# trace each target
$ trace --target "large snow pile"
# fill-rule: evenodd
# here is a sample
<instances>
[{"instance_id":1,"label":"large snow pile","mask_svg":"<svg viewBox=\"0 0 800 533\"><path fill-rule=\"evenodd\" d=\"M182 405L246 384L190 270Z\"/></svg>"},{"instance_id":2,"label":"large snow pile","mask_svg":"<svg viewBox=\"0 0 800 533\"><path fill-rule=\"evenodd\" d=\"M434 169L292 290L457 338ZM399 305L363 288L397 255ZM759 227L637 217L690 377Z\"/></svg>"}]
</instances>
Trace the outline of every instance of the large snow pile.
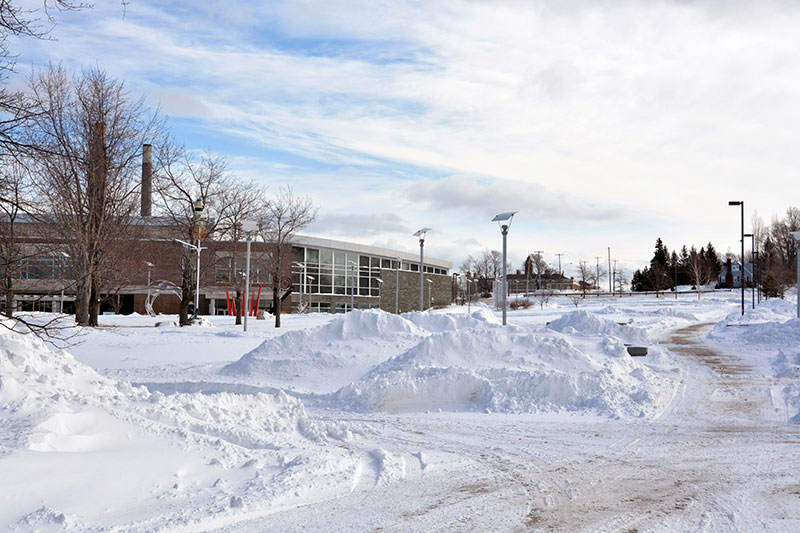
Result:
<instances>
[{"instance_id":1,"label":"large snow pile","mask_svg":"<svg viewBox=\"0 0 800 533\"><path fill-rule=\"evenodd\" d=\"M105 509L112 508L130 521L126 530L190 524L201 506L204 514L232 515L248 505L268 505L296 498L299 485L305 493L349 488L358 460L328 441L349 438L346 426L312 424L301 401L281 392L243 396L230 394L185 394L165 395L103 377L65 352L51 350L36 336L0 329L0 463L4 504L0 507L0 523L22 530L55 528L102 529L119 523L105 522Z\"/></svg>"},{"instance_id":2,"label":"large snow pile","mask_svg":"<svg viewBox=\"0 0 800 533\"><path fill-rule=\"evenodd\" d=\"M300 389L318 392L330 392L361 376L373 366L413 346L428 333L404 317L376 310L355 310L337 317L325 325L303 330L290 331L278 337L267 340L240 359L223 367L221 373L243 381L283 385L290 383Z\"/></svg>"},{"instance_id":3,"label":"large snow pile","mask_svg":"<svg viewBox=\"0 0 800 533\"><path fill-rule=\"evenodd\" d=\"M781 299L769 299L754 309L747 309L743 317L739 311L732 312L723 320L717 323L708 335L711 339L723 342L731 342L755 345L800 347L800 320L796 318L796 307L794 303Z\"/></svg>"},{"instance_id":4,"label":"large snow pile","mask_svg":"<svg viewBox=\"0 0 800 533\"><path fill-rule=\"evenodd\" d=\"M342 388L332 398L347 408L398 411L432 409L518 412L569 411L588 411L613 416L650 416L660 411L672 392L673 382L625 355L625 348L621 338L610 335L611 330L629 339L643 340L645 335L634 328L610 323L580 310L556 322L554 327L573 333L579 331L594 332L602 336L580 349L563 336L547 331L533 333L530 329L512 326L502 327L493 322L473 319L461 329L443 328L444 332L432 334L405 352L378 365L361 379ZM428 319L428 326L441 319Z\"/></svg>"},{"instance_id":5,"label":"large snow pile","mask_svg":"<svg viewBox=\"0 0 800 533\"><path fill-rule=\"evenodd\" d=\"M566 314L550 323L548 328L566 334L575 334L597 336L607 336L619 338L631 343L647 343L647 335L645 331L635 326L619 324L610 320L600 317L595 314L585 310L578 310Z\"/></svg>"}]
</instances>

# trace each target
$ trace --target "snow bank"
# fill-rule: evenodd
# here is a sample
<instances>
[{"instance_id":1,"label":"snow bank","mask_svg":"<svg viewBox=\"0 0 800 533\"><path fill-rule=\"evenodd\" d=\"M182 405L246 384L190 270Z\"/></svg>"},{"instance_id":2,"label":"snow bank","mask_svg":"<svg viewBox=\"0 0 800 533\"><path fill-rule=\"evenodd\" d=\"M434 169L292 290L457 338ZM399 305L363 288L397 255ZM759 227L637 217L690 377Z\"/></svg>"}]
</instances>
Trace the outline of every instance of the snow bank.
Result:
<instances>
[{"instance_id":1,"label":"snow bank","mask_svg":"<svg viewBox=\"0 0 800 533\"><path fill-rule=\"evenodd\" d=\"M402 316L419 327L429 332L437 332L448 331L485 325L502 325L502 322L493 311L486 306L476 304L476 309L469 314L465 313L446 313L446 314L427 312L419 312L417 311L403 314Z\"/></svg>"},{"instance_id":2,"label":"snow bank","mask_svg":"<svg viewBox=\"0 0 800 533\"><path fill-rule=\"evenodd\" d=\"M359 377L371 367L419 342L428 333L404 317L376 310L356 310L337 317L325 325L307 329L291 331L266 341L238 360L222 368L222 374L252 381L283 385L291 383L316 392L326 392L334 390Z\"/></svg>"},{"instance_id":3,"label":"snow bank","mask_svg":"<svg viewBox=\"0 0 800 533\"><path fill-rule=\"evenodd\" d=\"M645 331L635 326L629 325L622 325L607 319L600 317L595 314L585 310L578 310L566 314L550 323L548 327L552 330L567 334L573 334L597 336L613 336L632 343L647 343L648 339Z\"/></svg>"},{"instance_id":4,"label":"snow bank","mask_svg":"<svg viewBox=\"0 0 800 533\"><path fill-rule=\"evenodd\" d=\"M658 376L647 367L624 356L625 348L620 339L606 338L591 344L591 351L583 351L561 336L550 333L535 334L522 327L501 327L473 320L472 328L432 334L405 352L378 365L360 380L343 387L331 397L341 407L359 410L409 411L435 409L462 411L544 412L564 410L578 412L586 411L612 416L650 416L660 411L673 386L671 380ZM598 332L614 328L578 312L555 325L573 331L575 325ZM632 329L632 337L642 337ZM624 332L623 327L612 324Z\"/></svg>"},{"instance_id":5,"label":"snow bank","mask_svg":"<svg viewBox=\"0 0 800 533\"><path fill-rule=\"evenodd\" d=\"M39 338L0 329L0 455L4 472L0 485L5 501L0 508L0 523L20 529L68 526L81 530L103 527L104 508L114 507L119 516L139 516L143 521L122 529L148 529L164 523L182 524L192 516L192 509L203 505L207 514L210 502L223 502L220 512L265 498L264 486L281 475L284 483L270 486L270 498L282 498L296 491L285 479L288 471L314 479L301 463L324 469L337 485L348 486L357 461L328 441L349 439L349 428L340 424L315 424L308 419L303 402L280 391L250 395L224 393L167 395L105 378L64 351L52 351ZM208 486L217 478L229 481L193 493L192 499L180 498L180 517L169 514L184 483ZM245 467L259 480L245 483L238 469ZM321 487L311 482L305 489L309 493ZM84 498L69 497L76 489L84 493ZM86 476L89 471L107 472L104 476ZM290 466L287 457L296 457L298 462ZM45 467L48 476L34 474Z\"/></svg>"}]
</instances>

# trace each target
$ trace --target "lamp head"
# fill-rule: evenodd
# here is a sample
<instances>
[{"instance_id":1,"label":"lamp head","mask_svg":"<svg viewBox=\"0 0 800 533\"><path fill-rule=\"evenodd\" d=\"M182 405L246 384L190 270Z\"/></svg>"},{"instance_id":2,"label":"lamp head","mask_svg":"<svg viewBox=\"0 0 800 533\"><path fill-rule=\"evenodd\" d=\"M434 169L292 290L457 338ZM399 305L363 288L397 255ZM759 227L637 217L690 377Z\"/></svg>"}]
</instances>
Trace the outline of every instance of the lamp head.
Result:
<instances>
[{"instance_id":1,"label":"lamp head","mask_svg":"<svg viewBox=\"0 0 800 533\"><path fill-rule=\"evenodd\" d=\"M744 203L741 201L729 201L729 206L736 206L741 205Z\"/></svg>"},{"instance_id":2,"label":"lamp head","mask_svg":"<svg viewBox=\"0 0 800 533\"><path fill-rule=\"evenodd\" d=\"M519 211L513 211L509 212L505 212L497 214L491 221L496 221L500 227L506 230L510 227L513 216Z\"/></svg>"},{"instance_id":3,"label":"lamp head","mask_svg":"<svg viewBox=\"0 0 800 533\"><path fill-rule=\"evenodd\" d=\"M429 231L431 231L431 228L427 227L423 227L413 234L413 236L416 236L423 240L424 240L425 236L425 234Z\"/></svg>"}]
</instances>

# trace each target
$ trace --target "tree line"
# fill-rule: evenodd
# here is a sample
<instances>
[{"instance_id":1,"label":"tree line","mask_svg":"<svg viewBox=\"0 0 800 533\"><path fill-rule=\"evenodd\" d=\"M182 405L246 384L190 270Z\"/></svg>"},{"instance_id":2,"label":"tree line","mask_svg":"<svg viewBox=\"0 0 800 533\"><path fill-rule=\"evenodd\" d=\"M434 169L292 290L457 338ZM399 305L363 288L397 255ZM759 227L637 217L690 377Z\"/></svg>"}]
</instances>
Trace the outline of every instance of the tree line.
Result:
<instances>
[{"instance_id":1,"label":"tree line","mask_svg":"<svg viewBox=\"0 0 800 533\"><path fill-rule=\"evenodd\" d=\"M127 90L124 84L96 66L73 74L60 65L50 65L30 74L24 90L13 92L3 83L0 94L0 292L3 313L37 331L47 333L52 324L31 323L15 313L16 281L23 266L42 252L64 257L61 277L72 281L66 289L75 294L76 323L96 327L102 301L118 292L130 271L141 271L141 248L136 244L149 234L148 224L139 215L143 147L151 144L155 157L152 163L152 213L163 218L170 230L160 238L196 243L206 235L231 242L228 281L235 292L237 323L241 320L244 280L237 270L237 255L243 256L244 220L255 220L258 224L257 234L265 241L274 303L291 285L291 273L283 271L285 248L295 233L315 219L316 209L309 198L296 195L287 186L269 195L264 187L237 179L224 158L209 151L198 154L178 142L170 133L165 118ZM13 58L7 46L10 37L46 38L35 17L37 11L24 11L10 2L1 2L0 13L0 74L13 68ZM189 324L189 302L197 302L193 281L196 274L193 249L177 245L178 252L167 258L180 273L180 323ZM44 9L79 9L84 5L44 0ZM280 304L274 306L276 327L280 327Z\"/></svg>"},{"instance_id":2,"label":"tree line","mask_svg":"<svg viewBox=\"0 0 800 533\"><path fill-rule=\"evenodd\" d=\"M656 241L654 253L649 265L635 271L631 281L631 288L635 291L661 291L673 289L677 285L690 285L699 291L704 287L712 284L719 286L718 280L726 259L737 260L754 265L754 276L765 297L783 297L787 287L796 283L797 242L790 233L800 230L800 208L788 207L784 217L774 217L767 226L757 214L752 217L751 237L745 237L745 257L729 252L721 257L711 242L697 250L693 244L690 248L682 245L680 252L670 251L659 237Z\"/></svg>"},{"instance_id":3,"label":"tree line","mask_svg":"<svg viewBox=\"0 0 800 533\"><path fill-rule=\"evenodd\" d=\"M655 244L654 254L648 266L635 271L631 279L631 290L636 291L661 291L673 289L678 285L690 285L699 290L717 280L722 268L722 262L715 248L711 242L698 250L694 245L681 247L680 253L673 250L671 254L666 246L659 237Z\"/></svg>"}]
</instances>

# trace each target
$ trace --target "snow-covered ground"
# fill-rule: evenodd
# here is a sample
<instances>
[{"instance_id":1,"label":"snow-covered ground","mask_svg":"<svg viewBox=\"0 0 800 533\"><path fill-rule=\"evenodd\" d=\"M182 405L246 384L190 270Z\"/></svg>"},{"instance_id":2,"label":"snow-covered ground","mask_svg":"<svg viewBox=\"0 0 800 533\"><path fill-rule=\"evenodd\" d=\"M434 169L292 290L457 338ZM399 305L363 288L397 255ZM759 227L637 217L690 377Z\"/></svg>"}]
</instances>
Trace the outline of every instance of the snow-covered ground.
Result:
<instances>
[{"instance_id":1,"label":"snow-covered ground","mask_svg":"<svg viewBox=\"0 0 800 533\"><path fill-rule=\"evenodd\" d=\"M276 331L269 321L250 320L247 334L228 317L212 317L207 326L175 327L175 317L103 316L101 328L84 332L66 349L54 348L31 336L0 330L0 524L14 530L319 531L653 530L800 531L800 325L793 301L770 300L740 316L738 293L719 292L702 295L586 299L576 307L565 298L508 313L509 326L501 326L497 312L481 304L398 316L377 311L283 317L284 327ZM648 346L647 357L629 357L625 345Z\"/></svg>"}]
</instances>

